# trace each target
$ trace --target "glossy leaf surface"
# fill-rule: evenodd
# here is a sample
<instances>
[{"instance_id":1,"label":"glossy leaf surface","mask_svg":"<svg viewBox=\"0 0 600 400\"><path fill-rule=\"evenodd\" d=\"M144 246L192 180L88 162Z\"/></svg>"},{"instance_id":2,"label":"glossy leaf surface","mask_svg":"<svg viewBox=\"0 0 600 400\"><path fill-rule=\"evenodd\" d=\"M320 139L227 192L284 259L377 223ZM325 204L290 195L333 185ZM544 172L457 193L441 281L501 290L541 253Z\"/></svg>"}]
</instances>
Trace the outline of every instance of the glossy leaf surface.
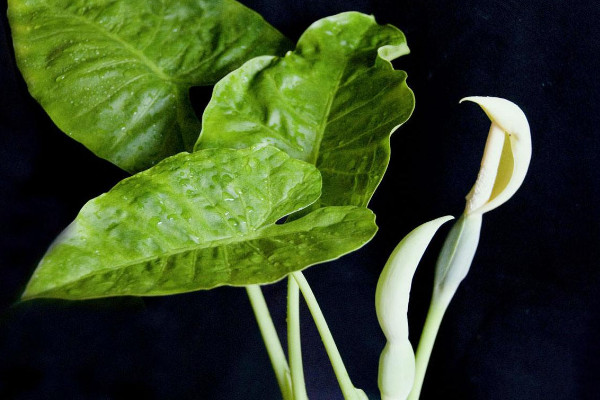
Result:
<instances>
[{"instance_id":1,"label":"glossy leaf surface","mask_svg":"<svg viewBox=\"0 0 600 400\"><path fill-rule=\"evenodd\" d=\"M195 148L228 147L241 148L260 143L273 144L293 157L315 164L323 175L323 194L320 200L321 205L349 205L366 206L387 168L390 154L389 136L397 127L408 119L414 107L414 96L406 84L406 73L393 69L390 61L409 52L404 35L396 27L378 25L371 16L353 12L349 12L316 21L301 37L294 52L289 52L282 58L267 56L255 58L227 76L216 85L212 98L203 116L203 131Z\"/></svg>"},{"instance_id":2,"label":"glossy leaf surface","mask_svg":"<svg viewBox=\"0 0 600 400\"><path fill-rule=\"evenodd\" d=\"M9 16L18 64L32 94L41 104L59 128L98 155L131 172L142 170L175 153L191 149L200 132L200 124L191 107L188 91L191 86L213 84L226 74L254 56L281 53L288 48L288 41L257 14L233 0L9 0Z\"/></svg>"},{"instance_id":3,"label":"glossy leaf surface","mask_svg":"<svg viewBox=\"0 0 600 400\"><path fill-rule=\"evenodd\" d=\"M318 170L310 164L294 159L272 146L240 150L214 149L189 154L183 153L169 158L150 169L124 180L107 193L88 202L74 221L56 241L41 261L26 290L23 298L50 297L77 299L121 295L163 295L211 288L222 285L242 285L274 282L289 273L311 265L333 259L360 247L375 234L374 215L368 209L349 206L322 208L290 223L276 224L279 219L313 203L320 196L321 180Z\"/></svg>"}]
</instances>

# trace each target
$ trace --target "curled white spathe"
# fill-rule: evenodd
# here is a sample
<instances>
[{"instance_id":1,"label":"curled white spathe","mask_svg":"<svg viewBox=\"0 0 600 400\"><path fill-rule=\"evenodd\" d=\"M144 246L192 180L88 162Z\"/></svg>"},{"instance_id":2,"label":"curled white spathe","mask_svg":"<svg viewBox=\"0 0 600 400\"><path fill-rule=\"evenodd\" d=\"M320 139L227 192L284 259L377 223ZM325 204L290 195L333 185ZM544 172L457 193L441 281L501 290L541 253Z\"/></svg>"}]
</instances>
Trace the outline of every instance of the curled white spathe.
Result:
<instances>
[{"instance_id":1,"label":"curled white spathe","mask_svg":"<svg viewBox=\"0 0 600 400\"><path fill-rule=\"evenodd\" d=\"M378 320L386 338L387 343L380 357L378 383L383 400L406 400L413 386L415 373L415 356L409 340L409 330L407 314L412 280L420 260L433 237L441 225L453 218L452 216L445 216L423 224L416 228L403 238L393 251L381 273L377 286L375 303Z\"/></svg>"},{"instance_id":2,"label":"curled white spathe","mask_svg":"<svg viewBox=\"0 0 600 400\"><path fill-rule=\"evenodd\" d=\"M480 105L491 121L491 125L481 164L481 168L474 186L466 197L467 202L465 214L482 214L499 206L511 198L521 185L527 172L531 158L532 150L530 128L526 117L522 110L515 104L503 98L474 96L465 98L460 101L470 101Z\"/></svg>"}]
</instances>

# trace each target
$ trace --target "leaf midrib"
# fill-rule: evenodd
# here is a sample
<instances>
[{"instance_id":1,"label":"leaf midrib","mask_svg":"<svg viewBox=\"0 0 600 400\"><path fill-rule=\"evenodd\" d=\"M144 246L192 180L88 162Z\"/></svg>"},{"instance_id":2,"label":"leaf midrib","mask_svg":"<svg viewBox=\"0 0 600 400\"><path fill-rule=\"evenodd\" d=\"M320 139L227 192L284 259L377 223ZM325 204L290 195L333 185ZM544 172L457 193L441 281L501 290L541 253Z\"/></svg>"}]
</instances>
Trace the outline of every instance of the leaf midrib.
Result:
<instances>
[{"instance_id":1,"label":"leaf midrib","mask_svg":"<svg viewBox=\"0 0 600 400\"><path fill-rule=\"evenodd\" d=\"M191 289L183 291L174 290L154 291L150 291L143 294L117 294L124 296L130 295L133 296L159 296L164 295L179 294L194 291L200 289ZM50 294L50 295L58 289L63 289L68 286L77 282L76 280L63 284L28 297L24 296L27 300L46 296ZM303 267L301 269L307 268L311 266L340 258L347 253L345 253L332 258L319 261L314 261ZM210 289L226 285L237 287L246 286L245 284L217 283L216 285L204 287L202 289ZM320 238L316 243L337 242L341 239L338 237L331 237L327 238ZM76 299L85 299L87 300L108 297L104 294L98 294L87 297L79 298ZM258 254L264 259L268 261L268 257L258 249L256 249ZM84 279L95 274L89 274L81 277L78 279ZM251 247L255 248L248 243L246 243ZM232 268L232 270L236 270L236 268ZM194 278L196 275L194 272Z\"/></svg>"},{"instance_id":2,"label":"leaf midrib","mask_svg":"<svg viewBox=\"0 0 600 400\"><path fill-rule=\"evenodd\" d=\"M329 96L325 111L319 125L315 139L315 143L313 149L309 158L308 157L308 162L314 165L318 165L317 164L318 157L320 153L320 149L323 138L328 125L329 115L335 98L340 87L341 79L345 72L347 65L349 59L347 58L344 62L343 66L340 70L339 74L335 77L335 85L333 90Z\"/></svg>"},{"instance_id":3,"label":"leaf midrib","mask_svg":"<svg viewBox=\"0 0 600 400\"><path fill-rule=\"evenodd\" d=\"M267 239L279 236L289 232L289 228L292 223L279 225L276 224L266 225L254 230L250 234L231 237L178 248L168 252L161 253L161 256L150 256L138 259L134 261L121 264L111 268L105 268L94 271L88 274L83 275L45 291L43 292L51 292L69 285L77 281L108 272L113 272L119 270L125 269L131 266L162 258L169 258L175 255L191 251L200 250L208 248L241 243L258 239ZM275 229L273 233L269 235L261 235L262 232L275 226L280 227ZM297 232L305 232L306 230L294 231ZM312 230L310 226L308 230Z\"/></svg>"},{"instance_id":4,"label":"leaf midrib","mask_svg":"<svg viewBox=\"0 0 600 400\"><path fill-rule=\"evenodd\" d=\"M65 10L58 9L50 4L47 6L56 12L64 12L63 15L53 13L48 16L58 19L69 19L71 18L91 28L100 34L111 40L119 45L124 49L130 53L157 76L163 80L172 83L176 83L180 85L191 85L190 83L184 80L180 80L165 73L152 59L148 58L144 52L138 49L122 38L118 35L110 31L100 24L78 15L76 15Z\"/></svg>"}]
</instances>

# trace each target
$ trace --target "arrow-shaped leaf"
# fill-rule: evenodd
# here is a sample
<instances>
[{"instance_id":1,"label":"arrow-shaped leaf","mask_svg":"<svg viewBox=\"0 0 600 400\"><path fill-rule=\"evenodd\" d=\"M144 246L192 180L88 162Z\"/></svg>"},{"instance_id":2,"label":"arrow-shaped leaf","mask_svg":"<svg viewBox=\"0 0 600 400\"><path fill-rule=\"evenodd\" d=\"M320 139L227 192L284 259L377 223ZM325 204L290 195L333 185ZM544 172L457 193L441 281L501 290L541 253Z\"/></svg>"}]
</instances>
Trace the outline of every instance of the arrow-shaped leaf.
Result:
<instances>
[{"instance_id":1,"label":"arrow-shaped leaf","mask_svg":"<svg viewBox=\"0 0 600 400\"><path fill-rule=\"evenodd\" d=\"M406 84L406 72L393 69L390 61L409 52L404 35L396 27L378 25L371 16L350 12L316 21L301 37L294 52L290 52L282 58L264 56L253 59L221 80L216 86L211 100L203 116L203 131L195 148L228 147L242 148L259 143L273 144L293 157L315 164L323 175L323 194L320 200L321 205L351 205L366 206L387 168L390 154L389 136L397 127L408 119L414 107L414 96Z\"/></svg>"},{"instance_id":2,"label":"arrow-shaped leaf","mask_svg":"<svg viewBox=\"0 0 600 400\"><path fill-rule=\"evenodd\" d=\"M280 218L306 207L318 199L322 182L318 170L310 164L294 159L272 147L238 150L216 149L187 154L183 153L169 158L150 169L124 180L107 193L88 202L74 221L56 241L41 261L26 290L24 298L47 297L78 299L122 295L164 295L211 288L222 285L243 285L275 282L291 272L338 257L363 246L375 233L374 215L368 209L349 206L321 208L300 219L284 224L275 224Z\"/></svg>"},{"instance_id":3,"label":"arrow-shaped leaf","mask_svg":"<svg viewBox=\"0 0 600 400\"><path fill-rule=\"evenodd\" d=\"M200 132L200 124L191 108L188 93L190 87L213 84L226 74L254 56L268 54L278 54L288 48L287 40L257 14L233 0L168 0L158 1L136 0L9 0L9 15L18 65L34 98L39 101L59 128L98 155L131 172L142 170L175 153L191 149Z\"/></svg>"}]
</instances>

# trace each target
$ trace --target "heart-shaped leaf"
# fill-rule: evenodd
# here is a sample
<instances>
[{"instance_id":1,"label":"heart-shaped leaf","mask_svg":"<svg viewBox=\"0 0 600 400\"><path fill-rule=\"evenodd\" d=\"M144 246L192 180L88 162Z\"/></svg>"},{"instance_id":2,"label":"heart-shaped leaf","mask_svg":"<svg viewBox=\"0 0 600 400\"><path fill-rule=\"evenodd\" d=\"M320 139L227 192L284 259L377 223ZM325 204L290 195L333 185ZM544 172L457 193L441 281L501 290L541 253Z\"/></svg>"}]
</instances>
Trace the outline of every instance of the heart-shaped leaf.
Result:
<instances>
[{"instance_id":1,"label":"heart-shaped leaf","mask_svg":"<svg viewBox=\"0 0 600 400\"><path fill-rule=\"evenodd\" d=\"M414 107L414 96L406 84L406 72L393 69L390 61L409 52L404 35L396 27L378 25L371 16L350 12L323 19L313 24L301 37L294 52L290 52L283 58L263 56L253 59L221 80L215 87L212 98L203 115L203 131L195 148L228 147L242 148L259 143L273 144L293 157L315 164L323 176L323 192L320 205L349 205L366 206L387 168L390 154L389 136L397 127L408 119Z\"/></svg>"},{"instance_id":2,"label":"heart-shaped leaf","mask_svg":"<svg viewBox=\"0 0 600 400\"><path fill-rule=\"evenodd\" d=\"M39 101L59 128L98 155L131 172L142 170L175 153L191 149L200 132L200 125L191 106L188 93L190 87L213 84L226 74L254 56L268 54L278 54L288 48L287 40L257 14L233 0L9 0L9 15L18 65L34 98Z\"/></svg>"},{"instance_id":3,"label":"heart-shaped leaf","mask_svg":"<svg viewBox=\"0 0 600 400\"><path fill-rule=\"evenodd\" d=\"M291 158L284 152L269 146L242 150L214 149L170 157L152 168L124 180L107 193L88 202L74 221L56 241L41 261L26 290L24 298L47 297L78 299L122 295L164 295L211 288L222 285L243 285L275 282L287 274L314 264L333 259L358 248L372 238L376 231L373 213L367 209L350 206L321 208L300 219L284 224L275 224L279 219L308 206L319 198L321 186L320 174L314 166Z\"/></svg>"}]
</instances>

